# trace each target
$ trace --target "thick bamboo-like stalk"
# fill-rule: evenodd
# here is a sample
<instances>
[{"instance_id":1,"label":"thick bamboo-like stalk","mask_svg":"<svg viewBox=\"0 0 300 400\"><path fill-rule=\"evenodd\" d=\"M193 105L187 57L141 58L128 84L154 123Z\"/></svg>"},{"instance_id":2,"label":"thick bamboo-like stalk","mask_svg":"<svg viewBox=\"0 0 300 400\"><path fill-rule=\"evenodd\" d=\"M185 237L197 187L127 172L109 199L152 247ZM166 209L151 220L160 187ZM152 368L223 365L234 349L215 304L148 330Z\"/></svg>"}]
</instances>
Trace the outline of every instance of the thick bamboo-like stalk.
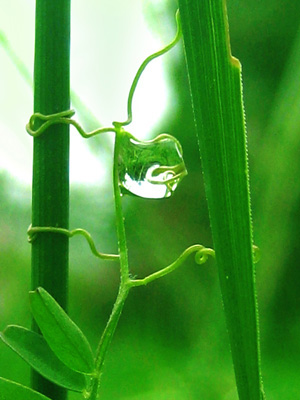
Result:
<instances>
[{"instance_id":1,"label":"thick bamboo-like stalk","mask_svg":"<svg viewBox=\"0 0 300 400\"><path fill-rule=\"evenodd\" d=\"M34 74L34 111L46 114L50 114L69 109L70 100L69 79L70 31L70 0L53 0L49 1L37 0L36 5L35 67ZM32 200L32 226L50 226L68 228L69 212L69 127L65 125L53 125L40 137L34 139L33 177ZM32 244L32 290L41 285L58 301L64 309L67 305L68 271L68 240L66 236L53 233L43 233L38 235ZM32 386L37 390L51 398L58 400L66 399L66 391L54 385L33 372Z\"/></svg>"}]
</instances>

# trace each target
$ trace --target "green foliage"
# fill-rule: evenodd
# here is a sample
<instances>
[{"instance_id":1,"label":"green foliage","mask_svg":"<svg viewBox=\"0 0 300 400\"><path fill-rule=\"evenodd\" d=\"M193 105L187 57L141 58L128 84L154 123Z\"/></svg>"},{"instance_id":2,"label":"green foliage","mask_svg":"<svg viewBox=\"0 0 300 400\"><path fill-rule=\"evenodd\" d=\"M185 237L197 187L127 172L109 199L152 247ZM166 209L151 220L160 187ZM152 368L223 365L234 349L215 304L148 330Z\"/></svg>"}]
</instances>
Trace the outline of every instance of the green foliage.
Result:
<instances>
[{"instance_id":1,"label":"green foliage","mask_svg":"<svg viewBox=\"0 0 300 400\"><path fill-rule=\"evenodd\" d=\"M177 12L177 33L172 42L159 51L146 58L137 72L129 92L127 107L128 111L128 119L124 122L113 122L113 128L98 129L95 133L114 132L116 136L114 151L113 181L119 250L121 276L119 290L112 312L99 343L95 363L88 341L79 329L49 293L40 287L30 294L31 307L34 318L47 343L55 355L68 367L74 371L93 374L89 388L84 397L95 400L99 397L100 380L105 357L120 317L126 299L132 287L145 284L167 274L177 268L188 255L194 252L199 252L197 263L204 263L207 259L207 255L214 252L209 249L208 254L202 252L207 249L200 245L192 246L185 251L174 263L141 281L132 279L129 268L125 229L121 198L121 183L125 186L125 182L120 182L120 177L123 171L124 181L128 171L134 170L133 180L138 172L138 185L145 181L155 187L161 185L165 194L158 196L162 198L170 196L186 172L182 156L182 147L176 139L167 134L161 135L154 140L153 144L139 141L137 146L136 140L122 127L130 124L132 119L132 100L137 84L142 73L149 62L171 49L179 41L181 30ZM92 137L94 133L86 134L79 124L73 122L69 117L73 115L73 111L63 111L46 115L39 112L35 113L30 119L27 129L28 133L36 138L55 124L73 124L83 137ZM75 234L84 230L70 231L62 227L43 226L36 224L28 230L30 243L34 243L37 233L51 234L58 233L71 237ZM32 339L29 333L20 332L19 344L26 359L32 359L25 348ZM129 155L130 145L138 149L138 157ZM35 130L36 118L41 119L44 124ZM38 269L33 269L33 279L39 279ZM91 245L92 250L98 258L99 254ZM144 193L140 193L139 197L149 197ZM88 233L89 244L94 243ZM135 194L132 190L126 190L130 193Z\"/></svg>"},{"instance_id":2,"label":"green foliage","mask_svg":"<svg viewBox=\"0 0 300 400\"><path fill-rule=\"evenodd\" d=\"M16 352L21 357L33 368L44 377L58 385L70 390L81 392L85 389L86 383L85 376L73 371L67 367L58 359L52 351L44 338L40 335L25 328L17 326L8 326L0 336L3 342Z\"/></svg>"},{"instance_id":3,"label":"green foliage","mask_svg":"<svg viewBox=\"0 0 300 400\"><path fill-rule=\"evenodd\" d=\"M262 258L257 268L258 294L262 324L261 334L265 390L270 399L295 400L299 395L298 377L299 373L299 267L299 158L297 154L299 139L297 120L300 114L291 110L291 103L297 108L298 51L289 59L291 43L299 26L299 2L286 3L283 14L280 0L266 0L260 4L243 0L239 2L228 2L233 54L238 55L243 64L244 91L247 117L255 242L262 249ZM237 399L218 286L214 268L193 267L193 260L188 260L185 267L165 279L157 281L154 285L133 291L127 302L117 335L106 360L101 393L102 400L120 399L124 400L143 399L156 400L183 399L228 400ZM154 267L169 264L174 254L180 254L182 247L200 241L212 245L195 138L185 70L181 57L174 57L168 65L168 80L172 87L172 100L160 126L164 132L172 132L182 143L189 175L184 179L176 195L165 201L150 202L142 199L125 197L127 236L133 273L143 277L152 272ZM29 325L29 317L24 296L28 289L29 255L25 232L30 220L29 197L27 189L0 174L1 206L1 241L0 262L2 275L1 284L1 317L2 327L11 322ZM94 347L98 341L97 333L104 325L109 314L119 279L118 270L86 253L86 245L76 238L70 242L72 273L70 283L70 309L76 320L84 329ZM97 243L114 252L116 248L115 225L111 203L111 186L103 180L102 185L73 187L71 225L87 227ZM4 376L27 384L29 378L26 364L2 345L0 366ZM153 17L150 21L155 31L169 29L169 24L159 22L172 20L172 11L159 6L159 10L153 9ZM15 85L10 92L16 94L19 77L16 73ZM94 153L100 154L100 147L91 142ZM69 393L70 400L78 400L78 393ZM86 121L90 116L87 111L80 116ZM80 22L92 25L88 18ZM285 78L277 92L283 73ZM273 126L279 121L279 131ZM99 63L104 55L100 52ZM6 62L5 54L1 61Z\"/></svg>"},{"instance_id":4,"label":"green foliage","mask_svg":"<svg viewBox=\"0 0 300 400\"><path fill-rule=\"evenodd\" d=\"M239 61L231 56L230 49L225 2L221 0L215 1L201 1L179 0L184 41L193 105L202 163L213 238L227 324L239 395L241 400L253 399L262 399L259 357L257 305L255 295L255 282L252 249L252 239L250 215L250 202L246 148L245 126Z\"/></svg>"},{"instance_id":5,"label":"green foliage","mask_svg":"<svg viewBox=\"0 0 300 400\"><path fill-rule=\"evenodd\" d=\"M3 400L13 400L11 399L20 400L50 400L49 398L31 389L14 382L4 379L0 377L0 399Z\"/></svg>"},{"instance_id":6,"label":"green foliage","mask_svg":"<svg viewBox=\"0 0 300 400\"><path fill-rule=\"evenodd\" d=\"M30 302L33 315L48 344L57 357L66 365L73 370L78 372L89 373L93 372L94 368L94 360L90 346L86 338L80 330L53 298L42 288L38 288L35 292L30 292Z\"/></svg>"}]
</instances>

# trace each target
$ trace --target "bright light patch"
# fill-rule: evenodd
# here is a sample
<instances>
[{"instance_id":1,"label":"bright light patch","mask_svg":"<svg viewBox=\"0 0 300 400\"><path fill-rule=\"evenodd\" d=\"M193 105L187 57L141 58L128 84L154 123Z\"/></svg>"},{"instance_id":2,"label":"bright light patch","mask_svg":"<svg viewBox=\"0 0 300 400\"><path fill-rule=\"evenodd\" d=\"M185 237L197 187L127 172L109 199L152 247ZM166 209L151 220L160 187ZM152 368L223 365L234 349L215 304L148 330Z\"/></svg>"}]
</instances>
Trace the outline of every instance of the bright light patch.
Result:
<instances>
[{"instance_id":1,"label":"bright light patch","mask_svg":"<svg viewBox=\"0 0 300 400\"><path fill-rule=\"evenodd\" d=\"M135 74L142 61L149 55L163 47L150 33L144 20L141 0L133 0L129 2L108 0L84 2L80 0L72 0L71 67L71 86L86 106L98 118L102 125L111 126L112 121L117 120L124 121L127 117L126 109L128 92ZM4 79L5 88L0 93L1 116L0 169L4 169L20 181L27 184L31 184L32 170L32 139L26 138L25 125L32 112L32 91L12 63L5 52L1 50L0 74ZM150 131L164 111L167 101L167 95L162 68L162 59L157 59L147 67L136 90L133 102L133 123L128 128L137 138L142 139L148 136ZM16 53L32 72L34 38L34 1L26 2L26 8L23 0L14 0L13 6L7 1L0 15L0 25ZM106 179L103 162L95 157L81 138L76 132L71 132L70 182L97 184ZM23 12L16 13L14 9L19 9ZM31 29L27 29L29 20ZM17 32L14 26L18 26Z\"/></svg>"},{"instance_id":2,"label":"bright light patch","mask_svg":"<svg viewBox=\"0 0 300 400\"><path fill-rule=\"evenodd\" d=\"M70 148L70 181L73 182L89 184L102 183L105 178L107 178L105 171L105 164L91 152L85 139L84 139L75 132L75 129L72 129L71 135Z\"/></svg>"},{"instance_id":3,"label":"bright light patch","mask_svg":"<svg viewBox=\"0 0 300 400\"><path fill-rule=\"evenodd\" d=\"M5 124L0 123L0 155L0 171L4 170L14 177L19 181L26 184L31 184L32 176L32 152L30 147L30 143L28 143L25 131L25 127L23 133L25 138L20 135L15 135L8 126L3 125Z\"/></svg>"}]
</instances>

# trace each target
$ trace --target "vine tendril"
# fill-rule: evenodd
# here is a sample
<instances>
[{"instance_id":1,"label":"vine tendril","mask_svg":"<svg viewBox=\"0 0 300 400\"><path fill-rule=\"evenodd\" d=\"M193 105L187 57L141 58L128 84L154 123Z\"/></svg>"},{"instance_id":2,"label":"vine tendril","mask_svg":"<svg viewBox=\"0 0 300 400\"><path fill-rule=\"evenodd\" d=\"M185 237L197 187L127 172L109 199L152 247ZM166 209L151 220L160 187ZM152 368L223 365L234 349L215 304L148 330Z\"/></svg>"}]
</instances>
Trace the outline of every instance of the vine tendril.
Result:
<instances>
[{"instance_id":1,"label":"vine tendril","mask_svg":"<svg viewBox=\"0 0 300 400\"><path fill-rule=\"evenodd\" d=\"M124 126L129 125L132 121L132 102L135 91L139 80L143 72L148 64L154 59L164 54L174 47L178 42L180 40L182 31L181 32L181 27L179 10L177 10L176 15L176 19L177 29L176 34L173 40L166 46L162 49L154 53L146 58L140 66L135 76L130 89L127 102L127 120L123 122L113 122L113 126Z\"/></svg>"},{"instance_id":2,"label":"vine tendril","mask_svg":"<svg viewBox=\"0 0 300 400\"><path fill-rule=\"evenodd\" d=\"M213 249L207 248L202 245L197 244L189 247L171 264L168 266L142 279L131 279L129 282L129 286L134 287L139 286L146 285L151 282L172 272L176 269L183 264L183 263L191 254L195 253L195 259L196 263L200 265L205 263L209 256L215 258L215 253Z\"/></svg>"},{"instance_id":3,"label":"vine tendril","mask_svg":"<svg viewBox=\"0 0 300 400\"><path fill-rule=\"evenodd\" d=\"M209 256L215 258L215 252L212 248L207 248L202 245L197 244L189 247L170 265L158 271L153 273L142 279L129 279L129 287L143 286L172 272L180 266L181 266L186 259L193 253L195 253L195 261L199 266L207 262ZM254 263L257 263L260 259L260 249L255 245L253 245L253 255Z\"/></svg>"},{"instance_id":4,"label":"vine tendril","mask_svg":"<svg viewBox=\"0 0 300 400\"><path fill-rule=\"evenodd\" d=\"M120 127L128 125L132 122L132 100L139 80L147 65L154 59L164 54L174 47L180 39L181 35L181 28L179 11L177 11L176 16L177 30L174 38L167 46L147 57L140 66L135 76L130 89L127 102L127 120L123 122L113 122L113 127L103 127L87 133L84 130L79 123L72 119L75 113L75 110L67 110L53 114L47 115L38 112L33 114L30 118L29 122L26 126L26 130L28 134L34 137L38 137L50 126L54 124L66 124L74 126L83 138L89 138L102 133L111 132L117 133L116 127ZM37 121L42 121L42 124L37 128L35 128Z\"/></svg>"},{"instance_id":5,"label":"vine tendril","mask_svg":"<svg viewBox=\"0 0 300 400\"><path fill-rule=\"evenodd\" d=\"M119 260L120 256L118 255L108 254L102 253L97 250L94 242L91 235L85 230L80 228L72 230L62 228L52 227L33 227L30 225L27 231L28 238L28 242L31 243L36 239L36 235L41 232L48 233L57 233L65 235L70 238L76 235L80 235L84 236L87 241L92 252L95 256L101 259L108 260Z\"/></svg>"},{"instance_id":6,"label":"vine tendril","mask_svg":"<svg viewBox=\"0 0 300 400\"><path fill-rule=\"evenodd\" d=\"M99 128L95 130L88 133L84 131L84 130L78 122L72 119L75 113L75 110L68 110L53 114L47 115L39 113L34 113L30 118L29 122L26 126L26 130L28 134L34 137L38 137L50 126L54 124L65 124L72 125L76 128L80 135L84 138L89 138L102 133L111 132L116 132L116 129L112 127L107 127ZM40 127L35 129L36 121L43 121Z\"/></svg>"}]
</instances>

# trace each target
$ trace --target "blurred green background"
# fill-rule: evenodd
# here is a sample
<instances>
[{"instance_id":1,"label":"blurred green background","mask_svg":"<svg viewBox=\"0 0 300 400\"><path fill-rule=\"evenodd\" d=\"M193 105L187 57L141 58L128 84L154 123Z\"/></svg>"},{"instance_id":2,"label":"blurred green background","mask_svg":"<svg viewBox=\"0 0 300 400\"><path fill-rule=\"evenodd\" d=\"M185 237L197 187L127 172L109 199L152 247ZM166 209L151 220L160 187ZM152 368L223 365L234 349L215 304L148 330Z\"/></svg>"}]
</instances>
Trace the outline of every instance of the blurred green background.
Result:
<instances>
[{"instance_id":1,"label":"blurred green background","mask_svg":"<svg viewBox=\"0 0 300 400\"><path fill-rule=\"evenodd\" d=\"M300 3L275 0L252 1L246 0L228 0L228 7L232 53L242 62L247 127L254 238L262 253L261 261L257 265L257 278L263 377L267 399L300 400L300 271L299 267L300 171ZM216 266L211 259L203 266L197 266L191 258L176 272L143 288L135 288L129 297L106 362L103 378L102 399L143 400L237 400L232 364L223 313ZM182 48L165 57L164 64L166 80L171 94L167 109L152 131L152 137L161 132L171 133L182 142L188 174L172 198L164 200L150 200L128 197L124 198L129 254L132 272L140 277L170 263L189 245L196 243L212 246L206 201L183 56ZM16 182L3 170L0 177L0 330L8 324L31 326L27 292L30 286L30 247L26 242L26 229L30 222L30 187ZM94 348L108 318L117 292L119 276L117 264L95 260L82 238L70 240L70 314L86 334ZM114 252L117 248L111 183L74 185L71 189L70 227L85 227L93 236L100 250ZM155 35L163 35L164 41L169 39L177 3L170 1L144 1L144 10L148 24ZM0 375L28 385L29 368L5 346L0 344ZM99 147L99 141L90 142L92 152L107 161L112 149ZM110 174L111 162L102 166ZM69 398L75 400L80 397L73 393ZM85 114L84 124L89 122Z\"/></svg>"}]
</instances>

